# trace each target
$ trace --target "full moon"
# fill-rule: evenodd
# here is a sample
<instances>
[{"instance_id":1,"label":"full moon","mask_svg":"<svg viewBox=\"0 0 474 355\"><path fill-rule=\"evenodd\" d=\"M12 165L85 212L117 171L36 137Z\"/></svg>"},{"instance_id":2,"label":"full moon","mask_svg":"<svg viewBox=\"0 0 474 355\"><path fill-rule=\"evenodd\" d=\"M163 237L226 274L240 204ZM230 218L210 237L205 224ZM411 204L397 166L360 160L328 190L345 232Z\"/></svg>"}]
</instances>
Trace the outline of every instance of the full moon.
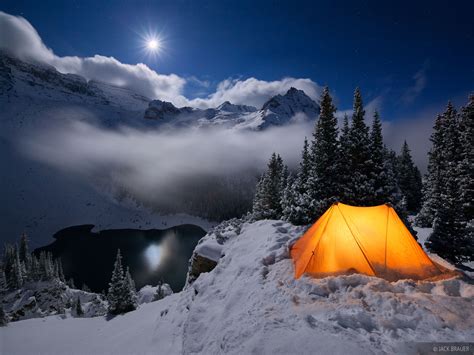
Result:
<instances>
[{"instance_id":1,"label":"full moon","mask_svg":"<svg viewBox=\"0 0 474 355\"><path fill-rule=\"evenodd\" d=\"M157 51L159 48L159 44L157 40L156 39L152 39L147 42L147 48L151 51Z\"/></svg>"}]
</instances>

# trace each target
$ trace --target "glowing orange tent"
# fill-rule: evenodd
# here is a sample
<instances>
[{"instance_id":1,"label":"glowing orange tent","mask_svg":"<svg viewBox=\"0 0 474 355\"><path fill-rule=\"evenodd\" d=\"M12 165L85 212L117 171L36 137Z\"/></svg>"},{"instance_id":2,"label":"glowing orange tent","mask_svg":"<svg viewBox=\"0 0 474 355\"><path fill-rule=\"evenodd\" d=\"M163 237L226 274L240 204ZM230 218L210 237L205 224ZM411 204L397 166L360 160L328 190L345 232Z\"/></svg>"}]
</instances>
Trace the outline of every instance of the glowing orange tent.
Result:
<instances>
[{"instance_id":1,"label":"glowing orange tent","mask_svg":"<svg viewBox=\"0 0 474 355\"><path fill-rule=\"evenodd\" d=\"M291 254L295 267L295 278L299 278L302 274L307 273L317 277L357 272L363 274L377 276L392 280L405 278L418 279L430 278L441 274L441 268L431 260L418 244L392 207L385 205L370 207L357 207L335 202L291 248Z\"/></svg>"}]
</instances>

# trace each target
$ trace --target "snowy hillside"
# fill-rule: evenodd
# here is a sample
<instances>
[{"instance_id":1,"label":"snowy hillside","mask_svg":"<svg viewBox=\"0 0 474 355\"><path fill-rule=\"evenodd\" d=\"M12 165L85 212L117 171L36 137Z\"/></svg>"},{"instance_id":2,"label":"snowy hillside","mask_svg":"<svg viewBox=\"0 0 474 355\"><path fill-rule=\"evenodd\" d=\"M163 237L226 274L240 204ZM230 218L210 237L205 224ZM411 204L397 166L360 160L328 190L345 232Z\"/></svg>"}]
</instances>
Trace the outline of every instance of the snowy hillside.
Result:
<instances>
[{"instance_id":1,"label":"snowy hillside","mask_svg":"<svg viewBox=\"0 0 474 355\"><path fill-rule=\"evenodd\" d=\"M62 354L154 354L158 353L175 354L220 354L288 354L292 353L313 354L349 354L415 353L415 342L446 341L474 341L474 316L465 310L472 308L474 286L458 279L416 282L408 280L389 282L379 278L357 275L312 279L305 276L298 280L293 279L293 266L288 254L288 246L303 233L303 228L279 221L266 220L252 223L227 223L205 237L196 250L209 258L218 259L217 265L212 271L202 274L183 291L156 302L143 305L136 311L110 319L99 317L88 319L62 319L54 316L43 319L34 319L10 323L6 328L0 328L0 338L4 353L13 354L35 353ZM29 334L28 341L22 341L24 334Z\"/></svg>"},{"instance_id":2,"label":"snowy hillside","mask_svg":"<svg viewBox=\"0 0 474 355\"><path fill-rule=\"evenodd\" d=\"M258 111L255 107L243 105L236 105L227 101L223 103L216 108L210 108L205 110L188 107L177 108L172 103L159 100L155 100L151 101L148 108L145 112L144 118L156 121L159 125L169 128L188 126L197 127L215 127L215 126L239 129L262 129L274 126L282 126L291 123L299 114L302 119L315 119L319 114L320 106L302 91L294 88L290 88L285 95L277 95L271 98Z\"/></svg>"}]
</instances>

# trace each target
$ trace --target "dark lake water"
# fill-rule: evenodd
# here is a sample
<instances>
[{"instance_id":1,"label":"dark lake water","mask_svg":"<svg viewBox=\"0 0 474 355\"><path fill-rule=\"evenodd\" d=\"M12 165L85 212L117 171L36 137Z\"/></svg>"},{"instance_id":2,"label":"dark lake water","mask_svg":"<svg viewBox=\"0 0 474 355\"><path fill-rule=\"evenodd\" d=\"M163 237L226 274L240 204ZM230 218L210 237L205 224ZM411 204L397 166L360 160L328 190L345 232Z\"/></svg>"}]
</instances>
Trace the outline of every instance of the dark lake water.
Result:
<instances>
[{"instance_id":1,"label":"dark lake water","mask_svg":"<svg viewBox=\"0 0 474 355\"><path fill-rule=\"evenodd\" d=\"M84 225L65 228L54 235L55 241L47 246L36 249L35 253L45 250L52 252L54 257L60 257L66 278L73 278L76 286L80 288L84 283L96 292L107 290L116 257L117 249L121 249L123 265L130 267L130 271L138 289L147 284L155 285L161 280L169 284L175 292L181 290L184 285L188 268L188 262L197 243L207 233L201 228L194 225L182 225L162 230L155 229L147 230L126 229L106 230L98 232L92 232L93 225Z\"/></svg>"}]
</instances>

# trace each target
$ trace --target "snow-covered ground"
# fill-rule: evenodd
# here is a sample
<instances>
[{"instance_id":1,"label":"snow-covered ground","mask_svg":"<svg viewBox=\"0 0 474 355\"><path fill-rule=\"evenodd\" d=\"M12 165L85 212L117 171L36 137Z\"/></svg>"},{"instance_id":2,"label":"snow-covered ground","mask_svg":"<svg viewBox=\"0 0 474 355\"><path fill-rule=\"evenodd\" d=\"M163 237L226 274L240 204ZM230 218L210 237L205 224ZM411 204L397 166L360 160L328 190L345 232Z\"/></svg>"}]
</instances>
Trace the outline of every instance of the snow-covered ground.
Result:
<instances>
[{"instance_id":1,"label":"snow-covered ground","mask_svg":"<svg viewBox=\"0 0 474 355\"><path fill-rule=\"evenodd\" d=\"M458 279L416 282L408 280L389 282L379 278L357 275L313 279L305 276L297 280L293 279L293 267L288 251L289 244L301 235L303 229L280 221L260 221L253 223L245 223L239 228L216 231L206 236L198 248L211 257L222 255L217 265L211 272L202 274L182 292L169 296L162 300L143 305L136 311L110 319L99 317L87 319L62 319L55 316L14 322L0 329L0 353L11 354L206 354L369 354L414 352L414 342L459 341L474 341L474 317L472 313L474 286Z\"/></svg>"}]
</instances>

